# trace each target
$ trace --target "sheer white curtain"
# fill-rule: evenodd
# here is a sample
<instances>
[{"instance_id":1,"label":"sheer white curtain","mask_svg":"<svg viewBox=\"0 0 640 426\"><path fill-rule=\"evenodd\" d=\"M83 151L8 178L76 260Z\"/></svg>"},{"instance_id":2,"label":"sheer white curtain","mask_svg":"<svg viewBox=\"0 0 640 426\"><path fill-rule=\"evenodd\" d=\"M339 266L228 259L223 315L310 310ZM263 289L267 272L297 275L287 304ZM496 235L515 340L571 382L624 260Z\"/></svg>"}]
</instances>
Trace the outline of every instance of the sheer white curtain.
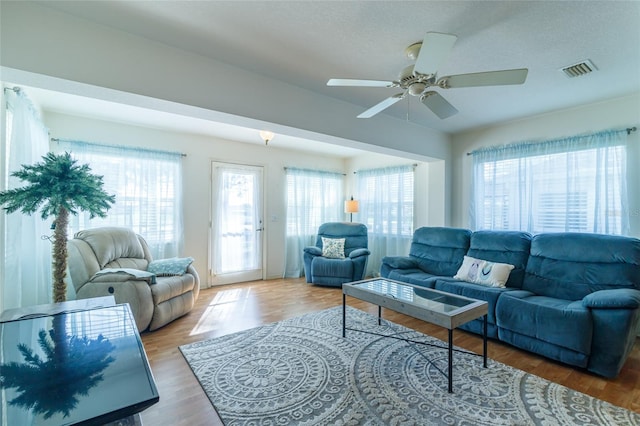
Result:
<instances>
[{"instance_id":1,"label":"sheer white curtain","mask_svg":"<svg viewBox=\"0 0 640 426\"><path fill-rule=\"evenodd\" d=\"M341 221L343 217L343 198L344 174L313 170L286 168L287 184L287 206L284 277L300 277L304 275L303 256L303 249L307 246L314 245L318 227L325 222Z\"/></svg>"},{"instance_id":2,"label":"sheer white curtain","mask_svg":"<svg viewBox=\"0 0 640 426\"><path fill-rule=\"evenodd\" d=\"M83 212L70 217L70 235L82 229L104 226L118 226L130 228L145 238L154 259L174 257L181 255L183 246L182 168L181 153L158 151L129 147L94 144L81 141L61 140L58 144L58 149L70 152L72 156L80 164L88 164L93 174L103 176L104 190L109 194L115 194L116 202L107 213L107 218L89 218L89 214Z\"/></svg>"},{"instance_id":3,"label":"sheer white curtain","mask_svg":"<svg viewBox=\"0 0 640 426\"><path fill-rule=\"evenodd\" d=\"M39 213L29 216L19 212L5 215L3 280L0 284L0 311L5 309L39 304L50 303L52 296L51 260L51 243L41 237L50 235L51 219L46 222L41 219ZM42 161L42 157L49 151L49 139L48 132L30 101L22 91L4 90L6 97L6 158L6 170L11 173L20 169L22 165L29 165ZM7 189L22 187L25 183L14 177L4 175L4 180L7 184Z\"/></svg>"},{"instance_id":4,"label":"sheer white curtain","mask_svg":"<svg viewBox=\"0 0 640 426\"><path fill-rule=\"evenodd\" d=\"M412 165L366 170L357 171L357 192L360 203L359 219L367 226L370 255L367 267L366 276L376 276L379 272L381 261L384 256L399 255L406 255L409 250L413 233L414 193L414 169Z\"/></svg>"},{"instance_id":5,"label":"sheer white curtain","mask_svg":"<svg viewBox=\"0 0 640 426\"><path fill-rule=\"evenodd\" d=\"M528 231L532 233L569 231L629 235L629 209L627 203L626 130L601 132L592 134L541 142L511 144L501 147L473 151L474 175L471 205L471 229L507 229Z\"/></svg>"}]
</instances>

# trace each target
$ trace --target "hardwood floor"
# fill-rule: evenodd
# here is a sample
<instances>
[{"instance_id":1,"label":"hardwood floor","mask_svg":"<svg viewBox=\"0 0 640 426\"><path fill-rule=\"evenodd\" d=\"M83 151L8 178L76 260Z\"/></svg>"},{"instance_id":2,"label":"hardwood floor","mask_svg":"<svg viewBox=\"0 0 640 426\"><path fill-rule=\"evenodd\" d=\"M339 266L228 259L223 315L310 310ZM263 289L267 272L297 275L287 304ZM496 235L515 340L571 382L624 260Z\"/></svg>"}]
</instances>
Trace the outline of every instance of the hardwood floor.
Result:
<instances>
[{"instance_id":1,"label":"hardwood floor","mask_svg":"<svg viewBox=\"0 0 640 426\"><path fill-rule=\"evenodd\" d=\"M247 329L314 311L340 305L342 301L342 289L311 286L302 279L260 281L217 287L201 291L195 308L187 315L156 331L143 333L142 338L160 393L160 402L141 413L144 426L175 425L217 425L221 423L213 407L179 351L178 346ZM632 353L620 374L614 381L563 365L495 341L489 341L488 352L490 358L623 407L640 413L640 339L636 339ZM443 340L448 339L446 330L385 309L383 316L390 320ZM481 353L483 340L473 333L455 331L453 344ZM377 315L377 307L349 297L349 305Z\"/></svg>"}]
</instances>

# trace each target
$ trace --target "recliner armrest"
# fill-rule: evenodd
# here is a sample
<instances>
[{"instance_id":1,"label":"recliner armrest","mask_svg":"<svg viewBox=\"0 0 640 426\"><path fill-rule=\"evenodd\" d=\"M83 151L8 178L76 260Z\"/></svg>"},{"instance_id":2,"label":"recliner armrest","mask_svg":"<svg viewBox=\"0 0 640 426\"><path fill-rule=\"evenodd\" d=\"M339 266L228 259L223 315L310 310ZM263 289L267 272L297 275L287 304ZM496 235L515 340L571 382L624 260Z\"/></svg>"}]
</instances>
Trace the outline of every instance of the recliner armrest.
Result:
<instances>
[{"instance_id":1,"label":"recliner armrest","mask_svg":"<svg viewBox=\"0 0 640 426\"><path fill-rule=\"evenodd\" d=\"M397 269L411 269L418 268L418 264L415 260L408 256L386 256L382 258L382 263L392 268Z\"/></svg>"},{"instance_id":2,"label":"recliner armrest","mask_svg":"<svg viewBox=\"0 0 640 426\"><path fill-rule=\"evenodd\" d=\"M360 248L361 249L356 249L351 252L348 257L351 259L354 259L358 257L371 255L370 254L370 252L368 249Z\"/></svg>"},{"instance_id":3,"label":"recliner armrest","mask_svg":"<svg viewBox=\"0 0 640 426\"><path fill-rule=\"evenodd\" d=\"M582 301L583 306L594 309L635 309L640 307L640 291L633 289L625 289L620 289L602 290L594 292L584 297Z\"/></svg>"},{"instance_id":4,"label":"recliner armrest","mask_svg":"<svg viewBox=\"0 0 640 426\"><path fill-rule=\"evenodd\" d=\"M320 247L312 246L308 246L303 249L304 252L315 256L322 256L322 249L318 248Z\"/></svg>"},{"instance_id":5,"label":"recliner armrest","mask_svg":"<svg viewBox=\"0 0 640 426\"><path fill-rule=\"evenodd\" d=\"M156 284L156 275L152 273L145 271L129 268L106 268L99 271L90 278L89 282L115 282L138 281L145 281L151 284Z\"/></svg>"}]
</instances>

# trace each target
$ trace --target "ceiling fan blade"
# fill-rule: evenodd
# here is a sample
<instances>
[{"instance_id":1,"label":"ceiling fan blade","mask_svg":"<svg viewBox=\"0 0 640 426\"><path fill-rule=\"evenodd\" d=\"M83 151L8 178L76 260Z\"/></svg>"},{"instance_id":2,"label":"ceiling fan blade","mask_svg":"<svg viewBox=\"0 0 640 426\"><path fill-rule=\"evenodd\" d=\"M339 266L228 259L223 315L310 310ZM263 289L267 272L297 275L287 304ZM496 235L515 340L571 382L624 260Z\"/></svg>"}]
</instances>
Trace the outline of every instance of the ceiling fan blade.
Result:
<instances>
[{"instance_id":1,"label":"ceiling fan blade","mask_svg":"<svg viewBox=\"0 0 640 426\"><path fill-rule=\"evenodd\" d=\"M371 80L345 79L331 79L327 82L327 86L346 86L369 87L394 87L394 83L389 81Z\"/></svg>"},{"instance_id":2,"label":"ceiling fan blade","mask_svg":"<svg viewBox=\"0 0 640 426\"><path fill-rule=\"evenodd\" d=\"M436 74L441 64L445 62L457 39L457 36L450 34L431 32L427 32L423 41L414 67L414 71L421 74L428 75Z\"/></svg>"},{"instance_id":3,"label":"ceiling fan blade","mask_svg":"<svg viewBox=\"0 0 640 426\"><path fill-rule=\"evenodd\" d=\"M404 93L400 93L386 99L365 111L356 117L359 118L369 118L375 115L399 101L404 98L405 94Z\"/></svg>"},{"instance_id":4,"label":"ceiling fan blade","mask_svg":"<svg viewBox=\"0 0 640 426\"><path fill-rule=\"evenodd\" d=\"M525 68L521 69L517 69L496 71L473 73L441 77L437 83L440 87L449 88L472 87L485 86L508 85L515 85L524 83L528 73L528 69ZM444 81L444 85L440 85L440 81Z\"/></svg>"},{"instance_id":5,"label":"ceiling fan blade","mask_svg":"<svg viewBox=\"0 0 640 426\"><path fill-rule=\"evenodd\" d=\"M458 110L454 107L438 93L434 91L430 91L421 96L421 102L426 106L440 118L445 119L458 113Z\"/></svg>"}]
</instances>

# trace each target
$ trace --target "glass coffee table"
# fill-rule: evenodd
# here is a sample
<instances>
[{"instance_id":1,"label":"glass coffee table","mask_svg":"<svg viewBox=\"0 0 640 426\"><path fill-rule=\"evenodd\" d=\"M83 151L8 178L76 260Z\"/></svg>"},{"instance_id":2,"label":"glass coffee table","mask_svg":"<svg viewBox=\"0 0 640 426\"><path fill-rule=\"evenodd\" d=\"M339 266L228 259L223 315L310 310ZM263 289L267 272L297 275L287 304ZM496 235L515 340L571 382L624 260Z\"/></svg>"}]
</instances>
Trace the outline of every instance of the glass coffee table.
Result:
<instances>
[{"instance_id":1,"label":"glass coffee table","mask_svg":"<svg viewBox=\"0 0 640 426\"><path fill-rule=\"evenodd\" d=\"M159 401L159 394L129 304L113 305L114 299L93 301L89 299L57 306L44 306L40 312L27 309L26 316L0 323L0 368L3 378L0 382L0 417L5 425L103 425L107 423L132 424L139 420L138 413Z\"/></svg>"},{"instance_id":2,"label":"glass coffee table","mask_svg":"<svg viewBox=\"0 0 640 426\"><path fill-rule=\"evenodd\" d=\"M343 284L343 315L342 322L343 326L342 335L346 338L346 330L364 332L366 331L346 327L346 296L350 296L364 301L378 305L378 325L381 324L382 307L443 327L448 329L448 346L439 346L392 336L387 337L448 349L448 392L452 394L453 358L453 351L470 352L453 348L453 330L461 325L478 318L483 317L483 367L487 368L487 323L488 303L458 295L383 278L375 278L366 280Z\"/></svg>"}]
</instances>

